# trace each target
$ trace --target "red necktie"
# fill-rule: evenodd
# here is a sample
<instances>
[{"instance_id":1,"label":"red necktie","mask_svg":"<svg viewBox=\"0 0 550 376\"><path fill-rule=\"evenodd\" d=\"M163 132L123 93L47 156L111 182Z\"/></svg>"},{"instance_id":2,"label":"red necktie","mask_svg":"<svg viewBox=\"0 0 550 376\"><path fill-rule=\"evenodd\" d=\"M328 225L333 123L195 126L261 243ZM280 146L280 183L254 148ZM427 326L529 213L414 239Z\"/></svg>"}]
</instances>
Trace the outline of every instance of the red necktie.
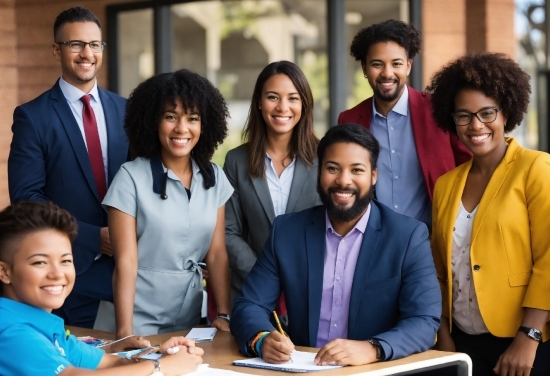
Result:
<instances>
[{"instance_id":1,"label":"red necktie","mask_svg":"<svg viewBox=\"0 0 550 376\"><path fill-rule=\"evenodd\" d=\"M79 98L83 103L83 119L85 135L88 153L92 169L100 200L102 201L106 193L107 189L103 159L97 124L94 112L90 104L91 97L93 96L89 94Z\"/></svg>"}]
</instances>

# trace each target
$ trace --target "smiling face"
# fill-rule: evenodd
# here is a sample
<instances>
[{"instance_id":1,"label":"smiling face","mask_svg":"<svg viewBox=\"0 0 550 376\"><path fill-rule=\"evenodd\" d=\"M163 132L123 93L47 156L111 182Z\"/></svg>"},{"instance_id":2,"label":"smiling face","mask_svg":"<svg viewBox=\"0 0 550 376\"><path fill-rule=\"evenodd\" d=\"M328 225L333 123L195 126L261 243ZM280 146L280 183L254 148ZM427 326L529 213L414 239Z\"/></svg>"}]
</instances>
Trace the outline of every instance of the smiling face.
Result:
<instances>
[{"instance_id":1,"label":"smiling face","mask_svg":"<svg viewBox=\"0 0 550 376\"><path fill-rule=\"evenodd\" d=\"M185 113L181 99L176 99L176 108L171 104L167 104L158 129L159 138L161 146L161 156L164 164L167 166L174 162L176 163L183 158L189 158L192 150L199 140L201 131L201 119L199 115L196 111L189 109Z\"/></svg>"},{"instance_id":2,"label":"smiling face","mask_svg":"<svg viewBox=\"0 0 550 376\"><path fill-rule=\"evenodd\" d=\"M506 116L500 111L493 122L487 123L482 123L474 114L469 125L456 125L457 134L462 143L470 150L475 158L494 157L500 160L504 155L507 146L504 136L504 126L507 120ZM462 111L473 113L480 111L478 115L483 116L483 109L500 108L500 105L493 99L486 96L483 92L473 89L463 89L455 96L455 112Z\"/></svg>"},{"instance_id":3,"label":"smiling face","mask_svg":"<svg viewBox=\"0 0 550 376\"><path fill-rule=\"evenodd\" d=\"M366 60L362 64L363 72L367 77L368 81L374 92L374 96L377 101L387 102L393 106L396 103L403 92L407 77L410 72L412 64L412 60L408 59L406 50L395 42L389 41L387 42L381 42L371 45L366 56Z\"/></svg>"},{"instance_id":4,"label":"smiling face","mask_svg":"<svg viewBox=\"0 0 550 376\"><path fill-rule=\"evenodd\" d=\"M377 179L377 170L371 170L370 152L359 144L338 142L328 146L323 157L320 172L318 190L321 200L327 209L328 215L332 222L350 222L359 220L365 211L373 196L373 187Z\"/></svg>"},{"instance_id":5,"label":"smiling face","mask_svg":"<svg viewBox=\"0 0 550 376\"><path fill-rule=\"evenodd\" d=\"M52 52L55 58L61 62L62 75L63 79L72 85L87 93L91 90L95 82L95 78L101 67L102 61L102 52L98 53L93 53L88 45L80 52L72 52L67 44L52 44ZM86 42L101 41L101 31L95 22L73 22L66 23L61 27L56 36L56 42L65 42L75 40Z\"/></svg>"},{"instance_id":6,"label":"smiling face","mask_svg":"<svg viewBox=\"0 0 550 376\"><path fill-rule=\"evenodd\" d=\"M265 83L263 88L259 105L261 109L262 116L266 124L268 136L272 135L292 134L294 127L301 118L302 110L302 102L299 94L291 79L286 74L278 74L269 78Z\"/></svg>"},{"instance_id":7,"label":"smiling face","mask_svg":"<svg viewBox=\"0 0 550 376\"><path fill-rule=\"evenodd\" d=\"M18 247L14 253L12 262L0 261L0 279L4 283L3 290L3 296L47 311L61 307L74 285L75 273L70 241L66 234L52 229L33 232L23 237L23 239L12 246Z\"/></svg>"}]
</instances>

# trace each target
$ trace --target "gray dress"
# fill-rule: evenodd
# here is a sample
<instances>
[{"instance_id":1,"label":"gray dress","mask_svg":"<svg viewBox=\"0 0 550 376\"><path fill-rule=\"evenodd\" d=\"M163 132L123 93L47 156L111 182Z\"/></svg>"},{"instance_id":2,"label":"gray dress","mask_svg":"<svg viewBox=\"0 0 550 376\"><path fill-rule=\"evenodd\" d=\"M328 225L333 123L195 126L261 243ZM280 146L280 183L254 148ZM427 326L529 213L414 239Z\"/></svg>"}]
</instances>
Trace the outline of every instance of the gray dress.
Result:
<instances>
[{"instance_id":1,"label":"gray dress","mask_svg":"<svg viewBox=\"0 0 550 376\"><path fill-rule=\"evenodd\" d=\"M103 202L104 206L115 208L136 218L138 257L138 267L134 305L133 327L134 333L141 335L150 335L186 329L198 324L201 316L202 294L202 272L198 263L204 259L209 249L216 224L218 209L225 204L234 191L221 168L213 164L216 185L207 190L203 187L203 176L193 160L193 174L190 190L190 200L180 181L172 171L164 169L159 158L147 159L138 157L135 161L124 163L115 177ZM163 189L165 173L167 170L166 191L167 199L161 199L159 190Z\"/></svg>"}]
</instances>

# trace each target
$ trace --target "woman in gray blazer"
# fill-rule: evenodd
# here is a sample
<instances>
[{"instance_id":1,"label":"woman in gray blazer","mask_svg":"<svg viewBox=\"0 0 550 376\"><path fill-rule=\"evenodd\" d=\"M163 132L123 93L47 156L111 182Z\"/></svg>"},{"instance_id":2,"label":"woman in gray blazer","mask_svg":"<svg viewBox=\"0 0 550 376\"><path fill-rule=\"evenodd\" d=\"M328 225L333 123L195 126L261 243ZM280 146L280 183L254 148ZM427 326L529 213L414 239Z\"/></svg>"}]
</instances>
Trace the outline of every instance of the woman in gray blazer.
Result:
<instances>
[{"instance_id":1,"label":"woman in gray blazer","mask_svg":"<svg viewBox=\"0 0 550 376\"><path fill-rule=\"evenodd\" d=\"M270 232L273 221L277 215L300 211L321 203L316 192L317 176L317 161L315 157L318 140L313 131L313 99L310 87L305 76L298 66L289 61L278 61L270 64L264 68L258 77L254 90L248 117L243 133L244 144L230 151L226 156L224 170L234 189L234 193L226 205L226 240L231 270L231 289L233 301L241 288L241 285L255 263ZM282 298L283 308L278 312L287 314Z\"/></svg>"}]
</instances>

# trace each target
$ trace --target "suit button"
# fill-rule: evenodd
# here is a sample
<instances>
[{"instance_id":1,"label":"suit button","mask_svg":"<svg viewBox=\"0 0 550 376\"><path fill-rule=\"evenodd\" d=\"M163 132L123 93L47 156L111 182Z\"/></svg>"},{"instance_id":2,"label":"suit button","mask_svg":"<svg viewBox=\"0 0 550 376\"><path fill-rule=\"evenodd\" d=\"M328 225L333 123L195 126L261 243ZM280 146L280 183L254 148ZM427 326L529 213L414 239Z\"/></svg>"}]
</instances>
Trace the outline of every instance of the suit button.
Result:
<instances>
[{"instance_id":1,"label":"suit button","mask_svg":"<svg viewBox=\"0 0 550 376\"><path fill-rule=\"evenodd\" d=\"M478 265L474 265L473 268L474 271L476 271L480 270L480 266Z\"/></svg>"}]
</instances>

